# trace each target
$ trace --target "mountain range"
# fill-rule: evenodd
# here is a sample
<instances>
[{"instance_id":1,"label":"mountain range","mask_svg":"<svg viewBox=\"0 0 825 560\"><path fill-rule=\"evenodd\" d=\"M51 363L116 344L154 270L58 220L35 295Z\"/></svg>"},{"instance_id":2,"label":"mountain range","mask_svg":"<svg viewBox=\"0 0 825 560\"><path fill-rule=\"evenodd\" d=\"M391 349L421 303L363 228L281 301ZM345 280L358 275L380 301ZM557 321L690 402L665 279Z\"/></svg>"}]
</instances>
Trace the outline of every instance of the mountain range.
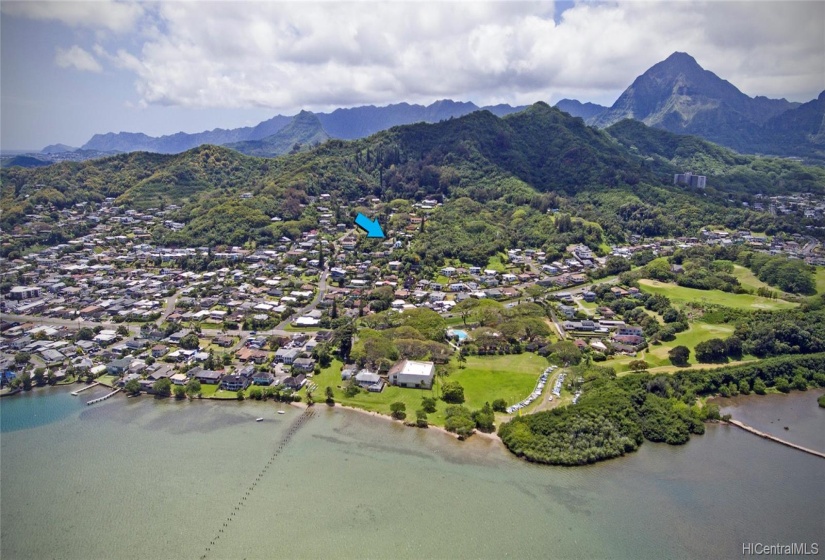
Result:
<instances>
[{"instance_id":1,"label":"mountain range","mask_svg":"<svg viewBox=\"0 0 825 560\"><path fill-rule=\"evenodd\" d=\"M743 153L801 157L814 162L825 162L825 91L816 99L804 104L758 96L752 98L740 91L731 83L704 69L689 54L676 52L637 77L611 107L565 99L558 102L557 107L593 126L604 128L625 119L635 119L653 127L681 134L695 135ZM159 137L123 132L94 135L81 149L95 153L145 151L161 153L179 153L204 144L225 145L249 155L272 157L334 138L349 140L361 138L400 125L422 122L434 123L459 117L484 109L500 117L520 111L525 108L502 105L480 107L472 103L444 99L427 106L401 103L381 107L369 106L336 109L330 113L309 113L304 111L294 116L278 115L255 126L232 129L218 129L191 134L182 132ZM48 146L43 153L52 154L59 151L62 145Z\"/></svg>"},{"instance_id":2,"label":"mountain range","mask_svg":"<svg viewBox=\"0 0 825 560\"><path fill-rule=\"evenodd\" d=\"M314 115L320 128L309 131L308 126L316 126L307 119L312 113L304 111L293 117L278 115L253 127L230 129L216 129L195 134L179 133L154 138L141 133L111 133L94 135L82 149L116 152L146 151L160 153L179 153L203 144L227 145L249 155L274 156L286 153L297 143L301 144L333 138L350 140L364 137L395 126L420 122L433 123L458 117L480 110L488 110L499 117L519 111L525 108L506 105L479 107L473 103L441 100L427 106L404 103L395 104L384 107L367 106L337 109L330 113L318 113ZM299 133L294 138L289 133Z\"/></svg>"}]
</instances>

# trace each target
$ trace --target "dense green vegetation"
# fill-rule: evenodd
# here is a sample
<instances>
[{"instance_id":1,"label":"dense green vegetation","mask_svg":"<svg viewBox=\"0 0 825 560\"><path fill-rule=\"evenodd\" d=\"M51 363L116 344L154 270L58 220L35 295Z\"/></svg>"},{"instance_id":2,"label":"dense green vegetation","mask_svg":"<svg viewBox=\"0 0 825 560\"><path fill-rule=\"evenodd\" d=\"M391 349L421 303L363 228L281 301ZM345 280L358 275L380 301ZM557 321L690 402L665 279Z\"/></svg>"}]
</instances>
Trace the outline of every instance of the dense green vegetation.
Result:
<instances>
[{"instance_id":1,"label":"dense green vegetation","mask_svg":"<svg viewBox=\"0 0 825 560\"><path fill-rule=\"evenodd\" d=\"M743 195L748 201L755 193L772 194L782 194L789 184L801 192L813 192L822 193L825 188L825 170L814 166L806 167L787 159L755 157L741 154L695 136L673 134L664 130L648 127L639 121L627 119L615 124L606 131L631 152L644 159L653 171L673 180L672 172L675 167L681 172L689 170L708 176L708 189L732 192Z\"/></svg>"},{"instance_id":2,"label":"dense green vegetation","mask_svg":"<svg viewBox=\"0 0 825 560\"><path fill-rule=\"evenodd\" d=\"M447 202L427 215L426 226L404 250L400 259L407 264L439 264L445 257L483 266L504 247L538 247L556 258L569 243L583 243L600 252L607 242L623 242L631 235L687 235L710 223L769 232L806 232L807 221L775 217L741 207L740 182L764 192L819 191L825 182L825 172L791 162L738 156L713 145L636 125L616 124L608 133L584 126L583 122L541 103L501 119L483 111L440 123L398 127L355 142L329 141L311 151L272 159L249 157L225 148L204 146L176 155L132 153L86 162L57 164L38 169L10 168L2 170L2 227L9 231L44 204L44 222L56 220L54 212L84 201L98 202L109 196L132 208L166 210L166 218L186 224L180 232L159 225L151 232L154 242L170 245L272 244L283 235L293 239L303 231L317 227L318 217L309 197L331 193L330 209L338 223L354 218L359 198L376 195L387 213L393 200L419 201L428 198ZM704 194L672 186L672 173L682 171L689 160L674 159L676 153L705 154L720 171ZM4 256L34 243L55 244L87 232L82 225L60 231L18 240L4 248ZM673 157L646 155L655 149ZM679 145L671 150L656 146L662 143Z\"/></svg>"},{"instance_id":3,"label":"dense green vegetation","mask_svg":"<svg viewBox=\"0 0 825 560\"><path fill-rule=\"evenodd\" d=\"M751 293L770 299L778 296L766 286L772 286L790 294L812 295L816 293L816 281L813 267L798 259L793 259L786 256L755 252L741 244L714 246L700 245L684 249L679 249L666 259L653 259L633 271L623 272L621 278L623 282L630 283L642 278L675 283L680 286L700 290L716 290L738 294ZM737 265L749 268L761 285L754 288L750 279L749 285L744 285L740 279L741 274L736 271ZM672 270L671 265L679 265L681 269L678 273Z\"/></svg>"},{"instance_id":4,"label":"dense green vegetation","mask_svg":"<svg viewBox=\"0 0 825 560\"><path fill-rule=\"evenodd\" d=\"M737 366L728 366L709 370L697 369L681 370L671 375L631 374L617 379L612 371L600 368L581 371L584 393L577 404L516 418L500 426L498 432L503 441L512 452L531 461L562 465L580 465L616 457L637 449L644 439L675 444L687 443L691 434L704 433L703 420L718 418L718 409L712 406L700 407L695 404L697 397L719 393L725 396L737 395L743 389L763 395L769 386L781 391L794 389L804 390L809 386L825 387L825 353L804 356L783 356Z\"/></svg>"},{"instance_id":5,"label":"dense green vegetation","mask_svg":"<svg viewBox=\"0 0 825 560\"><path fill-rule=\"evenodd\" d=\"M813 270L802 261L789 259L779 256L772 256L764 254L753 254L748 256L743 261L757 276L762 281L789 293L808 295L816 294L816 287Z\"/></svg>"}]
</instances>

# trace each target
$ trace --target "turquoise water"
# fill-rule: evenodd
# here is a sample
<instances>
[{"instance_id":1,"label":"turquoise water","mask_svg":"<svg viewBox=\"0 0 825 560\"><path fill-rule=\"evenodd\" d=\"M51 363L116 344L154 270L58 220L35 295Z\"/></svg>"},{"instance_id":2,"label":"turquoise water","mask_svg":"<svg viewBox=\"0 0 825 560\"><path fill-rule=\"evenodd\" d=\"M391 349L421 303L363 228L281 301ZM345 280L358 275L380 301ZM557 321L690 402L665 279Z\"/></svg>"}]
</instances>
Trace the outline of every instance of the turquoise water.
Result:
<instances>
[{"instance_id":1,"label":"turquoise water","mask_svg":"<svg viewBox=\"0 0 825 560\"><path fill-rule=\"evenodd\" d=\"M468 335L465 330L455 329L451 329L449 334L456 336L459 340L460 341L467 339Z\"/></svg>"},{"instance_id":2,"label":"turquoise water","mask_svg":"<svg viewBox=\"0 0 825 560\"><path fill-rule=\"evenodd\" d=\"M742 542L809 542L822 534L825 462L730 427L709 425L707 434L679 447L645 443L637 454L591 467L570 469L532 465L514 458L496 442L476 437L462 443L436 430L417 430L355 412L316 406L314 415L295 428L303 411L290 407L280 416L272 403L175 402L117 397L87 408L85 400L58 389L0 400L0 538L0 556L5 559L263 558L740 558ZM783 401L770 411L785 414L784 406L807 408L806 401Z\"/></svg>"}]
</instances>

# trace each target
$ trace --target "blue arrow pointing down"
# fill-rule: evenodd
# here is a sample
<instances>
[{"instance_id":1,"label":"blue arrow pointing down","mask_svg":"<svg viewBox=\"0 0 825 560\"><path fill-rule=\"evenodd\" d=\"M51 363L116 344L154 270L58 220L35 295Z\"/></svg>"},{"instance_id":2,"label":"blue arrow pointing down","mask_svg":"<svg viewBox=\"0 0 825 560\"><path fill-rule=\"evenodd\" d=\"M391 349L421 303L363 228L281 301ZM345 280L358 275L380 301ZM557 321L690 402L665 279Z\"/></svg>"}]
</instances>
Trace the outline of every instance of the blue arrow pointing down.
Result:
<instances>
[{"instance_id":1,"label":"blue arrow pointing down","mask_svg":"<svg viewBox=\"0 0 825 560\"><path fill-rule=\"evenodd\" d=\"M367 238L384 238L385 235L377 219L371 220L361 213L356 216L355 224L367 232Z\"/></svg>"}]
</instances>

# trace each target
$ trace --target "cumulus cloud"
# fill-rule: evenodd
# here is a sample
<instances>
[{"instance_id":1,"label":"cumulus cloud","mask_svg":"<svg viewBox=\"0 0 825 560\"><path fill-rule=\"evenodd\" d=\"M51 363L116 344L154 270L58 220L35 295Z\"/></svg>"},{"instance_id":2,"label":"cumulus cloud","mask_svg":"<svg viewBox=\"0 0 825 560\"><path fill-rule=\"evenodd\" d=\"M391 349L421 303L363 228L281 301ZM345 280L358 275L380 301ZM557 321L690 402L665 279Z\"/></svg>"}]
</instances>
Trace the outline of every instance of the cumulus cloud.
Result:
<instances>
[{"instance_id":1,"label":"cumulus cloud","mask_svg":"<svg viewBox=\"0 0 825 560\"><path fill-rule=\"evenodd\" d=\"M84 1L53 1L45 2L33 0L31 1L14 0L2 2L2 13L12 16L16 16L39 20L51 20L60 22L73 27L100 28L117 32L122 32L130 30L143 14L143 7L136 2L126 2L110 0Z\"/></svg>"},{"instance_id":2,"label":"cumulus cloud","mask_svg":"<svg viewBox=\"0 0 825 560\"><path fill-rule=\"evenodd\" d=\"M92 54L77 45L74 45L68 49L57 48L55 59L55 63L62 68L74 68L81 71L98 72L102 72L102 67Z\"/></svg>"},{"instance_id":3,"label":"cumulus cloud","mask_svg":"<svg viewBox=\"0 0 825 560\"><path fill-rule=\"evenodd\" d=\"M676 2L578 3L554 20L553 4L545 2L281 2L170 2L139 5L117 2L89 5L65 4L47 16L40 3L13 8L32 17L59 19L71 25L94 25L123 30L140 18L137 47L121 44L109 48L95 47L96 54L135 74L137 91L143 103L192 107L263 107L288 110L405 101L427 102L444 96L478 103L552 101L568 96L610 103L638 74L677 50L690 53L703 65L749 94L809 99L824 88L823 26L825 2ZM86 52L88 69L98 63Z\"/></svg>"}]
</instances>

